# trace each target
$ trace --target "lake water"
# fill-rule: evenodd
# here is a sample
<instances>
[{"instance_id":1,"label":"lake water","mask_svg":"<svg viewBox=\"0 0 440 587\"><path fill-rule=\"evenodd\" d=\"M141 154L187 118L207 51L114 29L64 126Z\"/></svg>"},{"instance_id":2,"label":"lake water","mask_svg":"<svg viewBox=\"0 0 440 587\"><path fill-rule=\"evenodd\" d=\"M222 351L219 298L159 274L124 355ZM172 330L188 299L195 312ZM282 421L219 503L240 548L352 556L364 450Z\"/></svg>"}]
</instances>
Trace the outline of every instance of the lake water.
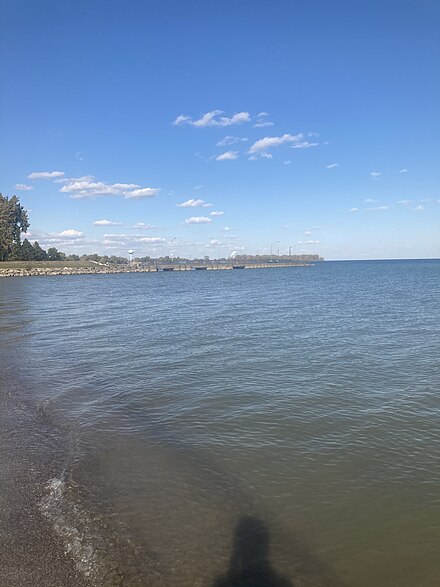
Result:
<instances>
[{"instance_id":1,"label":"lake water","mask_svg":"<svg viewBox=\"0 0 440 587\"><path fill-rule=\"evenodd\" d=\"M21 434L35 434L37 451L62 451L62 462L50 473L40 506L92 584L196 587L265 586L438 587L440 579L440 431L440 261L323 262L314 266L235 271L129 274L1 279L0 286L2 389L37 417L35 430L23 429Z\"/></svg>"}]
</instances>

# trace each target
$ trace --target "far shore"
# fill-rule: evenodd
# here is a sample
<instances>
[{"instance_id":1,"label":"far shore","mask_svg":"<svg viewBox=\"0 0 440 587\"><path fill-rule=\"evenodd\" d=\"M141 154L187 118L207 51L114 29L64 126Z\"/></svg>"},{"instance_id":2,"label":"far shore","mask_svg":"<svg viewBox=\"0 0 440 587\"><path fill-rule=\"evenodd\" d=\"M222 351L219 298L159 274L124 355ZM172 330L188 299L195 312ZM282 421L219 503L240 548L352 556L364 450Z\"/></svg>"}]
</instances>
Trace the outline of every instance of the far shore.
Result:
<instances>
[{"instance_id":1,"label":"far shore","mask_svg":"<svg viewBox=\"0 0 440 587\"><path fill-rule=\"evenodd\" d=\"M166 272L181 271L249 269L292 267L302 267L314 265L309 263L295 261L291 262L263 262L265 263L212 261L205 263L151 263L147 265L134 263L117 265L93 264L82 264L78 262L64 262L9 262L0 263L0 277L46 276L65 275L81 275L127 273L144 273L165 271Z\"/></svg>"}]
</instances>

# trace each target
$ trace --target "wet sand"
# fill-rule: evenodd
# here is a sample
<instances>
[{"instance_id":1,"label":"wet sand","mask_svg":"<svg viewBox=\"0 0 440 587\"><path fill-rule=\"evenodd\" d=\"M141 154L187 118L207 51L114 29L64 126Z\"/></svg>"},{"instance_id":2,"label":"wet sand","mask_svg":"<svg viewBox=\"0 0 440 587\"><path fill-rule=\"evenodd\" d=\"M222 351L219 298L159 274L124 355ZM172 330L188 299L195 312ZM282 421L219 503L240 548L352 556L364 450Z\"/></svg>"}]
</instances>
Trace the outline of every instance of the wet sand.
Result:
<instances>
[{"instance_id":1,"label":"wet sand","mask_svg":"<svg viewBox=\"0 0 440 587\"><path fill-rule=\"evenodd\" d=\"M7 394L1 393L0 425L0 584L10 587L71 587L86 587L87 583L82 575L77 571L73 560L66 552L61 539L56 536L50 523L39 510L39 504L42 498L49 475L54 473L53 468L47 461L47 455L38 455L38 440L32 432L35 417L25 413L9 399ZM25 437L26 428L30 434Z\"/></svg>"}]
</instances>

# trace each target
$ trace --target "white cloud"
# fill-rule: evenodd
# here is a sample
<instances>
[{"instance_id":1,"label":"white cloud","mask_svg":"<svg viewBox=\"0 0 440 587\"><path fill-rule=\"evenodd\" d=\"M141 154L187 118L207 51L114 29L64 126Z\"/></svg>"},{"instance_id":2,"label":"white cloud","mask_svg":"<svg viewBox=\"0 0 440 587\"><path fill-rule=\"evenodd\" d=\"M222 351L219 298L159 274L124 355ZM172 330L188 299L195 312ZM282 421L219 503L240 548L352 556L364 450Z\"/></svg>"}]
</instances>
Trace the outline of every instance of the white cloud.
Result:
<instances>
[{"instance_id":1,"label":"white cloud","mask_svg":"<svg viewBox=\"0 0 440 587\"><path fill-rule=\"evenodd\" d=\"M210 216L217 217L223 216L224 214L224 212L222 211L212 211L211 213L210 211Z\"/></svg>"},{"instance_id":2,"label":"white cloud","mask_svg":"<svg viewBox=\"0 0 440 587\"><path fill-rule=\"evenodd\" d=\"M207 217L199 216L201 217L192 217L185 220L185 224L207 224L212 222L211 218Z\"/></svg>"},{"instance_id":3,"label":"white cloud","mask_svg":"<svg viewBox=\"0 0 440 587\"><path fill-rule=\"evenodd\" d=\"M399 170L399 174L404 174L408 173L408 169L406 168L401 169Z\"/></svg>"},{"instance_id":4,"label":"white cloud","mask_svg":"<svg viewBox=\"0 0 440 587\"><path fill-rule=\"evenodd\" d=\"M142 237L138 239L140 241L139 242L156 244L157 243L161 243L166 242L166 239L158 237Z\"/></svg>"},{"instance_id":5,"label":"white cloud","mask_svg":"<svg viewBox=\"0 0 440 587\"><path fill-rule=\"evenodd\" d=\"M289 160L285 160L284 163L286 165L290 165L291 163L291 161Z\"/></svg>"},{"instance_id":6,"label":"white cloud","mask_svg":"<svg viewBox=\"0 0 440 587\"><path fill-rule=\"evenodd\" d=\"M316 142L301 141L303 142L299 142L291 146L291 148L298 149L304 149L318 146L320 144Z\"/></svg>"},{"instance_id":7,"label":"white cloud","mask_svg":"<svg viewBox=\"0 0 440 587\"><path fill-rule=\"evenodd\" d=\"M75 199L92 198L109 195L121 195L128 199L141 199L155 196L160 192L160 188L143 188L137 184L117 183L111 184L101 181L96 181L94 177L90 176L68 179L58 181L64 184L59 192L72 194L69 196Z\"/></svg>"},{"instance_id":8,"label":"white cloud","mask_svg":"<svg viewBox=\"0 0 440 587\"><path fill-rule=\"evenodd\" d=\"M248 141L248 139L239 137L231 136L228 135L218 142L216 145L221 147L231 145L240 142L244 142Z\"/></svg>"},{"instance_id":9,"label":"white cloud","mask_svg":"<svg viewBox=\"0 0 440 587\"><path fill-rule=\"evenodd\" d=\"M355 207L353 208L352 208L348 211L351 212L355 212L359 211L359 208Z\"/></svg>"},{"instance_id":10,"label":"white cloud","mask_svg":"<svg viewBox=\"0 0 440 587\"><path fill-rule=\"evenodd\" d=\"M370 173L370 177L375 180L379 178L382 174L382 172L375 171L371 171Z\"/></svg>"},{"instance_id":11,"label":"white cloud","mask_svg":"<svg viewBox=\"0 0 440 587\"><path fill-rule=\"evenodd\" d=\"M100 220L97 220L93 222L93 225L98 226L117 226L122 224L120 222L116 222L104 219Z\"/></svg>"},{"instance_id":12,"label":"white cloud","mask_svg":"<svg viewBox=\"0 0 440 587\"><path fill-rule=\"evenodd\" d=\"M19 191L29 191L34 189L34 187L29 185L18 183L19 184L15 184L15 189Z\"/></svg>"},{"instance_id":13,"label":"white cloud","mask_svg":"<svg viewBox=\"0 0 440 587\"><path fill-rule=\"evenodd\" d=\"M330 163L332 164L327 164L326 167L328 169L333 169L339 166L339 164L337 163Z\"/></svg>"},{"instance_id":14,"label":"white cloud","mask_svg":"<svg viewBox=\"0 0 440 587\"><path fill-rule=\"evenodd\" d=\"M28 179L51 179L63 177L66 173L59 171L49 171L51 172L45 171L47 172L32 172L32 173L28 175Z\"/></svg>"},{"instance_id":15,"label":"white cloud","mask_svg":"<svg viewBox=\"0 0 440 587\"><path fill-rule=\"evenodd\" d=\"M211 240L209 244L212 245L217 245L217 246L222 244L221 241L214 239L212 240Z\"/></svg>"},{"instance_id":16,"label":"white cloud","mask_svg":"<svg viewBox=\"0 0 440 587\"><path fill-rule=\"evenodd\" d=\"M250 148L248 152L251 156L250 159L254 159L258 157L266 157L269 155L268 150L274 148L281 146L281 145L293 143L291 148L307 148L313 146L317 146L317 143L311 143L302 140L304 137L302 133L295 135L286 133L280 136L265 137L256 141Z\"/></svg>"},{"instance_id":17,"label":"white cloud","mask_svg":"<svg viewBox=\"0 0 440 587\"><path fill-rule=\"evenodd\" d=\"M274 123L269 121L257 121L253 126L256 128L270 127L274 125Z\"/></svg>"},{"instance_id":18,"label":"white cloud","mask_svg":"<svg viewBox=\"0 0 440 587\"><path fill-rule=\"evenodd\" d=\"M79 238L83 237L83 232L73 229L67 229L57 234L56 236L62 237L75 238Z\"/></svg>"},{"instance_id":19,"label":"white cloud","mask_svg":"<svg viewBox=\"0 0 440 587\"><path fill-rule=\"evenodd\" d=\"M261 112L257 115L255 124L253 126L256 128L269 127L274 125L274 123L266 119L270 115L266 112Z\"/></svg>"},{"instance_id":20,"label":"white cloud","mask_svg":"<svg viewBox=\"0 0 440 587\"><path fill-rule=\"evenodd\" d=\"M133 225L132 228L137 229L146 229L144 230L156 229L157 227L152 225L141 222Z\"/></svg>"},{"instance_id":21,"label":"white cloud","mask_svg":"<svg viewBox=\"0 0 440 587\"><path fill-rule=\"evenodd\" d=\"M297 241L297 244L308 245L316 244L320 244L320 241L318 240L309 240L305 241Z\"/></svg>"},{"instance_id":22,"label":"white cloud","mask_svg":"<svg viewBox=\"0 0 440 587\"><path fill-rule=\"evenodd\" d=\"M370 198L366 198L364 201L364 203L373 203L377 202L377 200Z\"/></svg>"},{"instance_id":23,"label":"white cloud","mask_svg":"<svg viewBox=\"0 0 440 587\"><path fill-rule=\"evenodd\" d=\"M418 205L413 208L413 211L420 211L424 210L424 206L421 204Z\"/></svg>"},{"instance_id":24,"label":"white cloud","mask_svg":"<svg viewBox=\"0 0 440 587\"><path fill-rule=\"evenodd\" d=\"M156 196L160 191L160 189L156 188L140 188L136 189L132 190L134 191L129 191L125 193L125 199L140 199L152 197Z\"/></svg>"},{"instance_id":25,"label":"white cloud","mask_svg":"<svg viewBox=\"0 0 440 587\"><path fill-rule=\"evenodd\" d=\"M238 152L236 151L227 151L222 154L216 157L216 159L217 161L234 160L238 158Z\"/></svg>"},{"instance_id":26,"label":"white cloud","mask_svg":"<svg viewBox=\"0 0 440 587\"><path fill-rule=\"evenodd\" d=\"M175 206L178 207L183 208L196 207L212 207L212 204L208 203L207 203L202 199L189 199Z\"/></svg>"},{"instance_id":27,"label":"white cloud","mask_svg":"<svg viewBox=\"0 0 440 587\"><path fill-rule=\"evenodd\" d=\"M173 124L178 126L187 124L196 127L208 127L212 126L219 127L224 127L244 123L250 121L250 116L248 112L243 112L235 113L232 117L221 116L225 112L221 110L215 110L203 114L200 118L195 120L191 117L186 115L179 115L176 119Z\"/></svg>"},{"instance_id":28,"label":"white cloud","mask_svg":"<svg viewBox=\"0 0 440 587\"><path fill-rule=\"evenodd\" d=\"M414 200L404 199L403 200L399 200L397 203L405 206L409 206L413 204L414 204Z\"/></svg>"},{"instance_id":29,"label":"white cloud","mask_svg":"<svg viewBox=\"0 0 440 587\"><path fill-rule=\"evenodd\" d=\"M127 235L123 234L110 233L106 233L102 236L105 238L114 240L113 239L117 240L120 239L124 239L129 238Z\"/></svg>"},{"instance_id":30,"label":"white cloud","mask_svg":"<svg viewBox=\"0 0 440 587\"><path fill-rule=\"evenodd\" d=\"M390 208L390 206L386 205L381 205L381 206L366 208L365 207L365 211L380 211L389 210Z\"/></svg>"}]
</instances>

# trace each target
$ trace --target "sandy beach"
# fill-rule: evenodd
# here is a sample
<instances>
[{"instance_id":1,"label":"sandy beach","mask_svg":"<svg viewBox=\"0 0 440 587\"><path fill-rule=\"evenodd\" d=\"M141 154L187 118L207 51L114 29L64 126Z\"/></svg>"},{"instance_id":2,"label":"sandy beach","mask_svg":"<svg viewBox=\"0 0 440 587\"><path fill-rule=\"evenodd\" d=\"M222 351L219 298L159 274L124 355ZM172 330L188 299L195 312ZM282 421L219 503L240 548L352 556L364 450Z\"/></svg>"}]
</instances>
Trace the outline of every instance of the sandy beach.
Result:
<instances>
[{"instance_id":1,"label":"sandy beach","mask_svg":"<svg viewBox=\"0 0 440 587\"><path fill-rule=\"evenodd\" d=\"M9 587L71 587L85 587L86 583L83 576L76 570L74 562L65 551L62 541L56 536L50 523L39 510L39 504L43 496L48 476L55 474L56 462L51 464L47 460L48 454L38 452L38 435L34 434L36 416L26 413L24 409L10 399L8 392L0 391L1 408L0 413L0 484L2 489L0 493L0 583Z\"/></svg>"}]
</instances>

